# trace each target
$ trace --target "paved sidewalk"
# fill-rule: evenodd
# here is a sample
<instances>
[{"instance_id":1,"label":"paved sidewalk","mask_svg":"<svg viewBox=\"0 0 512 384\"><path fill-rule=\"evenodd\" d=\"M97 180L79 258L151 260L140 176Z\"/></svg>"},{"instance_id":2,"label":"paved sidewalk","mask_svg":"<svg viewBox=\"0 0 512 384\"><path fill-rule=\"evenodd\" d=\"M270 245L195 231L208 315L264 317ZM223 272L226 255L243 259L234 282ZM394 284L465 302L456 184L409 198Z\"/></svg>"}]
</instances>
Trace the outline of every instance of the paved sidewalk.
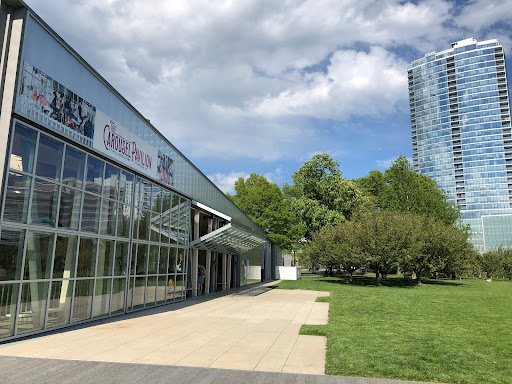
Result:
<instances>
[{"instance_id":1,"label":"paved sidewalk","mask_svg":"<svg viewBox=\"0 0 512 384\"><path fill-rule=\"evenodd\" d=\"M206 297L123 316L97 323L90 323L77 329L66 330L0 346L0 356L6 356L108 362L115 362L248 370L272 372L284 372L314 374L324 374L325 366L326 341L324 337L298 335L302 324L327 324L328 303L315 303L316 298L329 293L312 291L270 289L264 286L235 291L231 294L211 299Z\"/></svg>"},{"instance_id":2,"label":"paved sidewalk","mask_svg":"<svg viewBox=\"0 0 512 384\"><path fill-rule=\"evenodd\" d=\"M32 384L36 382L40 384L69 383L92 384L114 383L135 384L204 384L208 383L231 384L336 384L422 384L417 382L333 376L307 375L301 374L247 371L204 368L155 365L80 361L10 357L0 356L0 371L2 372L0 382L23 384Z\"/></svg>"}]
</instances>

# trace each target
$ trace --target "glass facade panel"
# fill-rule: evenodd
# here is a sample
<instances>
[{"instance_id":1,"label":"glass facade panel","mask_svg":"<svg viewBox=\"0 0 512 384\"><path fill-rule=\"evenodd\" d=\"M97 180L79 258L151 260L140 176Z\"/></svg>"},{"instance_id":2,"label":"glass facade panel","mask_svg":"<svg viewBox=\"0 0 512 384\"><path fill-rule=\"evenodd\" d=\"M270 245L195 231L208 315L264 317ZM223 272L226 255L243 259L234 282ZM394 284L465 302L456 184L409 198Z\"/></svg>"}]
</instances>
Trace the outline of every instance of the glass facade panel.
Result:
<instances>
[{"instance_id":1,"label":"glass facade panel","mask_svg":"<svg viewBox=\"0 0 512 384\"><path fill-rule=\"evenodd\" d=\"M91 318L91 312L93 291L93 287L94 279L87 279L85 280L77 280L75 284L75 289L73 305L72 319L73 323Z\"/></svg>"},{"instance_id":2,"label":"glass facade panel","mask_svg":"<svg viewBox=\"0 0 512 384\"><path fill-rule=\"evenodd\" d=\"M35 174L38 176L48 178L55 180L60 180L61 165L62 159L63 147L64 147L62 143L45 135L40 135L38 150L37 162Z\"/></svg>"},{"instance_id":3,"label":"glass facade panel","mask_svg":"<svg viewBox=\"0 0 512 384\"><path fill-rule=\"evenodd\" d=\"M175 248L170 248L169 251L168 271L170 273L176 273L177 261L176 257L177 255L177 249Z\"/></svg>"},{"instance_id":4,"label":"glass facade panel","mask_svg":"<svg viewBox=\"0 0 512 384\"><path fill-rule=\"evenodd\" d=\"M45 321L47 296L48 294L48 282L31 282L22 284L21 298L18 319L17 334L20 334L35 331L43 329Z\"/></svg>"},{"instance_id":5,"label":"glass facade panel","mask_svg":"<svg viewBox=\"0 0 512 384\"><path fill-rule=\"evenodd\" d=\"M25 235L25 231L15 229L3 228L0 237L0 281L17 280L21 279L21 267Z\"/></svg>"},{"instance_id":6,"label":"glass facade panel","mask_svg":"<svg viewBox=\"0 0 512 384\"><path fill-rule=\"evenodd\" d=\"M97 277L110 276L112 275L112 269L114 254L114 241L110 240L100 239L99 242L98 252L97 267Z\"/></svg>"},{"instance_id":7,"label":"glass facade panel","mask_svg":"<svg viewBox=\"0 0 512 384\"><path fill-rule=\"evenodd\" d=\"M87 159L86 189L86 191L92 192L97 194L101 194L101 187L103 183L104 162L96 158L89 155Z\"/></svg>"},{"instance_id":8,"label":"glass facade panel","mask_svg":"<svg viewBox=\"0 0 512 384\"><path fill-rule=\"evenodd\" d=\"M82 186L84 172L85 166L85 153L73 148L74 147L67 146L65 156L64 162L63 177L63 183L71 187L81 188Z\"/></svg>"},{"instance_id":9,"label":"glass facade panel","mask_svg":"<svg viewBox=\"0 0 512 384\"><path fill-rule=\"evenodd\" d=\"M148 270L147 274L156 274L157 272L158 267L159 247L158 245L151 245L150 248L149 255Z\"/></svg>"},{"instance_id":10,"label":"glass facade panel","mask_svg":"<svg viewBox=\"0 0 512 384\"><path fill-rule=\"evenodd\" d=\"M138 277L136 278L135 279L135 285L133 299L133 308L135 309L144 307L145 293L146 277Z\"/></svg>"},{"instance_id":11,"label":"glass facade panel","mask_svg":"<svg viewBox=\"0 0 512 384\"><path fill-rule=\"evenodd\" d=\"M123 237L128 238L130 234L131 207L128 205L118 204L117 225L117 237Z\"/></svg>"},{"instance_id":12,"label":"glass facade panel","mask_svg":"<svg viewBox=\"0 0 512 384\"><path fill-rule=\"evenodd\" d=\"M111 304L111 313L113 314L118 313L122 313L124 310L125 290L126 282L126 278L113 278L113 284Z\"/></svg>"},{"instance_id":13,"label":"glass facade panel","mask_svg":"<svg viewBox=\"0 0 512 384\"><path fill-rule=\"evenodd\" d=\"M53 234L40 232L28 231L27 236L27 246L25 259L24 276L24 280L46 279L50 279L50 272L52 259L54 236Z\"/></svg>"},{"instance_id":14,"label":"glass facade panel","mask_svg":"<svg viewBox=\"0 0 512 384\"><path fill-rule=\"evenodd\" d=\"M89 232L98 233L100 218L101 199L97 196L85 192L82 211L81 230Z\"/></svg>"},{"instance_id":15,"label":"glass facade panel","mask_svg":"<svg viewBox=\"0 0 512 384\"><path fill-rule=\"evenodd\" d=\"M116 167L112 165L107 163L105 167L105 174L103 192L104 196L113 199L118 199L118 190L120 170Z\"/></svg>"},{"instance_id":16,"label":"glass facade panel","mask_svg":"<svg viewBox=\"0 0 512 384\"><path fill-rule=\"evenodd\" d=\"M14 170L22 172L31 173L33 168L36 144L36 139L37 135L36 131L30 129L17 124L15 128L11 153L9 167Z\"/></svg>"},{"instance_id":17,"label":"glass facade panel","mask_svg":"<svg viewBox=\"0 0 512 384\"><path fill-rule=\"evenodd\" d=\"M53 278L73 278L75 274L75 269L77 249L78 237L73 235L57 235L53 268Z\"/></svg>"},{"instance_id":18,"label":"glass facade panel","mask_svg":"<svg viewBox=\"0 0 512 384\"><path fill-rule=\"evenodd\" d=\"M109 314L110 295L111 289L112 279L108 278L109 279L97 279L96 282L94 301L93 308L93 317L99 317L104 316Z\"/></svg>"},{"instance_id":19,"label":"glass facade panel","mask_svg":"<svg viewBox=\"0 0 512 384\"><path fill-rule=\"evenodd\" d=\"M62 281L56 281L52 282L50 292L50 298L48 312L47 328L50 328L68 324L70 321L71 301L73 289L73 280L64 280Z\"/></svg>"},{"instance_id":20,"label":"glass facade panel","mask_svg":"<svg viewBox=\"0 0 512 384\"><path fill-rule=\"evenodd\" d=\"M59 216L58 226L61 228L65 228L73 230L79 230L80 216L82 195L81 191L70 188L63 186L61 189L60 201Z\"/></svg>"},{"instance_id":21,"label":"glass facade panel","mask_svg":"<svg viewBox=\"0 0 512 384\"><path fill-rule=\"evenodd\" d=\"M29 197L31 182L31 178L26 176L11 172L9 172L6 191L6 197L5 206L3 214L3 219L6 220L26 223L28 210Z\"/></svg>"},{"instance_id":22,"label":"glass facade panel","mask_svg":"<svg viewBox=\"0 0 512 384\"><path fill-rule=\"evenodd\" d=\"M148 249L148 245L146 244L138 244L137 249L137 257L136 274L139 275L146 275L147 273L147 269Z\"/></svg>"},{"instance_id":23,"label":"glass facade panel","mask_svg":"<svg viewBox=\"0 0 512 384\"><path fill-rule=\"evenodd\" d=\"M174 298L175 300L179 300L184 299L186 295L185 294L186 290L184 286L184 275L179 274L181 275L176 275L174 286Z\"/></svg>"},{"instance_id":24,"label":"glass facade panel","mask_svg":"<svg viewBox=\"0 0 512 384\"><path fill-rule=\"evenodd\" d=\"M77 270L77 277L94 277L97 246L97 239L93 238L88 238L82 237L80 240L78 259Z\"/></svg>"},{"instance_id":25,"label":"glass facade panel","mask_svg":"<svg viewBox=\"0 0 512 384\"><path fill-rule=\"evenodd\" d=\"M115 260L114 267L114 276L122 276L126 275L128 255L129 255L129 242L123 242L117 241L116 244Z\"/></svg>"},{"instance_id":26,"label":"glass facade panel","mask_svg":"<svg viewBox=\"0 0 512 384\"><path fill-rule=\"evenodd\" d=\"M149 226L151 218L151 212L143 210L144 211L140 211L139 217L138 228L138 238L142 240L149 240Z\"/></svg>"},{"instance_id":27,"label":"glass facade panel","mask_svg":"<svg viewBox=\"0 0 512 384\"><path fill-rule=\"evenodd\" d=\"M164 275L167 273L167 265L169 248L167 247L161 246L160 249L159 263L158 272L159 274Z\"/></svg>"},{"instance_id":28,"label":"glass facade panel","mask_svg":"<svg viewBox=\"0 0 512 384\"><path fill-rule=\"evenodd\" d=\"M0 338L4 338L6 337L13 336L14 332L14 321L16 318L16 310L17 300L18 296L19 284L2 284L0 287Z\"/></svg>"},{"instance_id":29,"label":"glass facade panel","mask_svg":"<svg viewBox=\"0 0 512 384\"><path fill-rule=\"evenodd\" d=\"M167 286L167 280L166 276L159 276L158 278L157 289L156 298L157 304L161 304L165 302L166 298Z\"/></svg>"},{"instance_id":30,"label":"glass facade panel","mask_svg":"<svg viewBox=\"0 0 512 384\"><path fill-rule=\"evenodd\" d=\"M56 221L56 216L58 197L59 189L58 185L52 183L41 179L35 179L32 201L31 214L31 223L44 226L55 227Z\"/></svg>"},{"instance_id":31,"label":"glass facade panel","mask_svg":"<svg viewBox=\"0 0 512 384\"><path fill-rule=\"evenodd\" d=\"M155 276L150 276L147 278L146 299L146 307L155 305L156 289L157 277Z\"/></svg>"},{"instance_id":32,"label":"glass facade panel","mask_svg":"<svg viewBox=\"0 0 512 384\"><path fill-rule=\"evenodd\" d=\"M115 236L116 231L117 211L117 205L118 203L112 200L103 199L101 215L100 226L100 234Z\"/></svg>"},{"instance_id":33,"label":"glass facade panel","mask_svg":"<svg viewBox=\"0 0 512 384\"><path fill-rule=\"evenodd\" d=\"M133 189L134 183L134 176L122 170L120 178L120 182L119 199L122 203L131 204L132 200Z\"/></svg>"}]
</instances>

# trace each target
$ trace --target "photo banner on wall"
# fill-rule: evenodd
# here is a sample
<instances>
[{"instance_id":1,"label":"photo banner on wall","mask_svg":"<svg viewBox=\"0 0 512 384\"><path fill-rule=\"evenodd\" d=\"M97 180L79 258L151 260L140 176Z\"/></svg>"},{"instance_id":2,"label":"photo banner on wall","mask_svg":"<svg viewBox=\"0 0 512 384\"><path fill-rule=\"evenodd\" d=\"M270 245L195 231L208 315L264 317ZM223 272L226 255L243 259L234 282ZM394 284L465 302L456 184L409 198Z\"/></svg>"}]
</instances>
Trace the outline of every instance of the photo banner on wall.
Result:
<instances>
[{"instance_id":1,"label":"photo banner on wall","mask_svg":"<svg viewBox=\"0 0 512 384\"><path fill-rule=\"evenodd\" d=\"M16 112L33 120L44 126L93 149L123 164L167 185L174 186L174 160L158 150L85 100L28 62L24 61L22 75L15 106Z\"/></svg>"},{"instance_id":2,"label":"photo banner on wall","mask_svg":"<svg viewBox=\"0 0 512 384\"><path fill-rule=\"evenodd\" d=\"M91 104L28 62L24 61L15 108L16 112L87 146L92 147L94 133L96 108Z\"/></svg>"}]
</instances>

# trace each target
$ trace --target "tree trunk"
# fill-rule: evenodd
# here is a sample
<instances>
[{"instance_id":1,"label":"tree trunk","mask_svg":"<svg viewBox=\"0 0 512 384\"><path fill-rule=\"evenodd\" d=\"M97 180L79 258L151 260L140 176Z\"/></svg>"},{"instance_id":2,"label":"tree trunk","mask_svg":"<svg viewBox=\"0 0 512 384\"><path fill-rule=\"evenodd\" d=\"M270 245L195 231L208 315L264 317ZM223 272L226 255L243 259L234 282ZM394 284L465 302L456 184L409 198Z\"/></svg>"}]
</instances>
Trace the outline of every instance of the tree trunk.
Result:
<instances>
[{"instance_id":1,"label":"tree trunk","mask_svg":"<svg viewBox=\"0 0 512 384\"><path fill-rule=\"evenodd\" d=\"M375 283L377 286L380 285L379 275L379 271L376 269L375 271L376 275L376 279Z\"/></svg>"},{"instance_id":2,"label":"tree trunk","mask_svg":"<svg viewBox=\"0 0 512 384\"><path fill-rule=\"evenodd\" d=\"M353 277L352 279L353 271L351 268L349 271L349 283L352 284L353 282Z\"/></svg>"}]
</instances>

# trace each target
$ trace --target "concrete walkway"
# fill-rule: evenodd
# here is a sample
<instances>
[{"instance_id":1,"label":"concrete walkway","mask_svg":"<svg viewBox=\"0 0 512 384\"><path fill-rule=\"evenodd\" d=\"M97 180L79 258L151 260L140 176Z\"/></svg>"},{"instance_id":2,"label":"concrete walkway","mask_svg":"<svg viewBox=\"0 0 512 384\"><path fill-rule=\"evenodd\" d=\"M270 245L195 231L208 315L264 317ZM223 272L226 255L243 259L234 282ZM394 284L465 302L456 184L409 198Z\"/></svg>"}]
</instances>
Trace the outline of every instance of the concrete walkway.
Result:
<instances>
[{"instance_id":1,"label":"concrete walkway","mask_svg":"<svg viewBox=\"0 0 512 384\"><path fill-rule=\"evenodd\" d=\"M324 337L298 335L302 324L327 324L328 303L315 303L316 297L328 294L324 292L272 289L261 286L213 299L192 300L181 304L158 308L120 317L101 323L92 323L79 328L0 346L0 356L9 356L107 362L117 362L264 371L269 372L286 372L312 374L324 374L325 366L326 341Z\"/></svg>"}]
</instances>

